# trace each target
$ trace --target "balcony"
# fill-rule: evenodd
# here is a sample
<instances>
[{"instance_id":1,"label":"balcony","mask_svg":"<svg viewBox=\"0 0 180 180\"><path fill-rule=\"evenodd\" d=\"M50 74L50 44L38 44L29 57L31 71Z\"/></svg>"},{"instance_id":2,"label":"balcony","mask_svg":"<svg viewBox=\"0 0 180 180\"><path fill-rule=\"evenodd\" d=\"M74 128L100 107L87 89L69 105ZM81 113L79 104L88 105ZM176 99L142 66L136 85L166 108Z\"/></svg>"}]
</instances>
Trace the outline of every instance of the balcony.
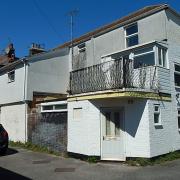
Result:
<instances>
[{"instance_id":1,"label":"balcony","mask_svg":"<svg viewBox=\"0 0 180 180\"><path fill-rule=\"evenodd\" d=\"M70 95L100 91L111 90L121 90L134 91L157 92L170 93L170 82L169 78L170 74L169 70L165 68L157 66L146 66L134 69L134 65L133 60L125 59L121 60L113 60L103 63L73 71L70 74Z\"/></svg>"}]
</instances>

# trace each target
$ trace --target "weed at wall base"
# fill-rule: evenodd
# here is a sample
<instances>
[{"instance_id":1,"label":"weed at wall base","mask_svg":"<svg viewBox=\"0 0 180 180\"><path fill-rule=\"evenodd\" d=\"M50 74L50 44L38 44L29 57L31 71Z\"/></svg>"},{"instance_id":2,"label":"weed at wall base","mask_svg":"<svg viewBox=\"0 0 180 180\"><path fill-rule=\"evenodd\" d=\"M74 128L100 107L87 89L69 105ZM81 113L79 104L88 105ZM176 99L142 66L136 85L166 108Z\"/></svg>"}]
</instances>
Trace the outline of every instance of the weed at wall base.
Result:
<instances>
[{"instance_id":1,"label":"weed at wall base","mask_svg":"<svg viewBox=\"0 0 180 180\"><path fill-rule=\"evenodd\" d=\"M58 156L61 156L66 157L66 153L61 153L53 151L46 147L41 146L33 144L29 142L24 143L17 141L19 142L10 141L9 144L9 146L14 147L18 147L34 151L35 152L41 152L51 154Z\"/></svg>"}]
</instances>

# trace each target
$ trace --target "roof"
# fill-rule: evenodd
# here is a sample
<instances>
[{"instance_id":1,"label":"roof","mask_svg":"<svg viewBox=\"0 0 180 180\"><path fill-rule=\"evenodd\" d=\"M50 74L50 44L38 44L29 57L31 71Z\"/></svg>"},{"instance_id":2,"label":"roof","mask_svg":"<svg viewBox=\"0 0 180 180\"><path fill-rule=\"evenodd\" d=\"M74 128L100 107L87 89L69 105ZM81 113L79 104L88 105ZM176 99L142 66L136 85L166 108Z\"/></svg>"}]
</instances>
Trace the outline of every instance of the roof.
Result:
<instances>
[{"instance_id":1,"label":"roof","mask_svg":"<svg viewBox=\"0 0 180 180\"><path fill-rule=\"evenodd\" d=\"M11 63L8 63L8 64L0 68L0 74L4 72L5 71L13 70L15 67L21 64L23 64L23 61L19 60L17 60Z\"/></svg>"},{"instance_id":2,"label":"roof","mask_svg":"<svg viewBox=\"0 0 180 180\"><path fill-rule=\"evenodd\" d=\"M139 10L121 18L111 23L101 27L95 30L81 36L80 37L73 40L73 44L77 44L87 40L91 38L92 36L96 36L114 29L120 26L125 25L132 22L136 20L150 15L165 9L169 8L170 7L166 4L161 4L157 5L147 6ZM57 49L66 47L71 46L71 41L69 41L53 49L55 50Z\"/></svg>"}]
</instances>

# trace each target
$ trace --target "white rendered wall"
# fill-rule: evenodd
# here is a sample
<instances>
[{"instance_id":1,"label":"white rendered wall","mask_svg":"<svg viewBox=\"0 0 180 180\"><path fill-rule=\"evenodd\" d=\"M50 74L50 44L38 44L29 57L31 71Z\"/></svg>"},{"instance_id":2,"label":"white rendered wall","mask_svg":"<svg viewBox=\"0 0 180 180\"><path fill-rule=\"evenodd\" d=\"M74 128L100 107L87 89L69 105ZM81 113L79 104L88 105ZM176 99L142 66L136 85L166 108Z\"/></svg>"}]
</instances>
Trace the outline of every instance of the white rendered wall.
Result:
<instances>
[{"instance_id":1,"label":"white rendered wall","mask_svg":"<svg viewBox=\"0 0 180 180\"><path fill-rule=\"evenodd\" d=\"M107 100L86 101L88 100L73 102L69 102L68 105L68 151L70 152L88 155L93 155L100 156L100 128L101 130L100 123L100 107L125 107L125 140L124 138L125 143L125 147L126 157L150 157L149 136L149 131L148 110L148 106L146 106L146 100L134 100L134 104L128 104L126 100L111 99ZM79 119L73 119L73 108L82 108L82 113Z\"/></svg>"},{"instance_id":2,"label":"white rendered wall","mask_svg":"<svg viewBox=\"0 0 180 180\"><path fill-rule=\"evenodd\" d=\"M151 157L152 157L168 153L172 151L177 150L174 145L176 140L177 136L179 136L178 132L177 123L177 116L175 116L173 111L172 102L158 101L153 100L149 100L148 102L149 110L150 134L150 151ZM160 106L160 116L161 124L163 125L155 126L154 121L154 104L159 104Z\"/></svg>"},{"instance_id":3,"label":"white rendered wall","mask_svg":"<svg viewBox=\"0 0 180 180\"><path fill-rule=\"evenodd\" d=\"M85 42L86 43L87 61L87 66L89 66L100 63L101 61L101 57L106 55L110 53L117 52L126 49L125 36L125 31L124 26L123 26L118 27L118 28L105 33L98 36L96 36ZM166 15L164 10L146 17L138 20L137 22L138 24L138 30L139 44L147 43L154 40L162 41L162 40L167 38L166 27ZM76 45L74 48L74 55L76 55L78 51L78 49Z\"/></svg>"},{"instance_id":4,"label":"white rendered wall","mask_svg":"<svg viewBox=\"0 0 180 180\"><path fill-rule=\"evenodd\" d=\"M100 155L100 122L99 118L100 118L99 110L93 105L88 101L80 101L78 102L69 102L68 105L68 151L70 152L88 155ZM73 108L82 108L82 113L80 117L81 118L74 119L73 116Z\"/></svg>"},{"instance_id":5,"label":"white rendered wall","mask_svg":"<svg viewBox=\"0 0 180 180\"><path fill-rule=\"evenodd\" d=\"M69 79L69 59L68 50L67 52L62 50L63 52L59 51L55 52L45 53L41 55L36 55L29 58L28 66L27 79L27 85L26 100L28 100L32 101L33 97L33 92L41 92L52 93L67 94L68 83Z\"/></svg>"},{"instance_id":6,"label":"white rendered wall","mask_svg":"<svg viewBox=\"0 0 180 180\"><path fill-rule=\"evenodd\" d=\"M26 136L26 130L25 111L26 105L24 104L16 104L18 105L13 105L5 106L1 107L1 123L2 123L4 127L7 131L9 135L9 139L13 141L18 141L25 142Z\"/></svg>"},{"instance_id":7,"label":"white rendered wall","mask_svg":"<svg viewBox=\"0 0 180 180\"><path fill-rule=\"evenodd\" d=\"M24 100L24 71L23 64L21 67L17 67L15 70L15 81L9 83L8 80L8 72L4 72L6 73L0 75L0 87L1 91L0 96L0 105L5 104L19 102Z\"/></svg>"}]
</instances>

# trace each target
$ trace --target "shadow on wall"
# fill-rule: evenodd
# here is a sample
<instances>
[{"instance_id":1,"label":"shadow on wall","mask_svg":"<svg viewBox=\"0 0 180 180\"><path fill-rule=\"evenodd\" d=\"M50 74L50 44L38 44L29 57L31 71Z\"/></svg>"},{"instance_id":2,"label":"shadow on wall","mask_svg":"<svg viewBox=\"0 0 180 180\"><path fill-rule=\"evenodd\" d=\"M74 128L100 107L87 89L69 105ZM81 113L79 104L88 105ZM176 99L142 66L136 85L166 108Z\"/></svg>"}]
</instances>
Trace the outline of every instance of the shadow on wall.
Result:
<instances>
[{"instance_id":1,"label":"shadow on wall","mask_svg":"<svg viewBox=\"0 0 180 180\"><path fill-rule=\"evenodd\" d=\"M142 116L145 109L146 103L148 101L144 100L134 100L134 103L133 104L129 104L125 110L126 111L125 114L125 130L130 136L135 137L139 127Z\"/></svg>"},{"instance_id":2,"label":"shadow on wall","mask_svg":"<svg viewBox=\"0 0 180 180\"><path fill-rule=\"evenodd\" d=\"M139 127L140 121L142 117L146 104L147 101L145 100L135 99L134 98L133 103L128 104L128 99L123 99L122 101L117 99L110 99L106 100L102 99L97 99L99 100L93 100L89 101L102 113L102 109L105 108L115 108L119 109L123 108L124 110L124 128L122 128L123 130L127 132L130 136L135 137L138 129Z\"/></svg>"}]
</instances>

